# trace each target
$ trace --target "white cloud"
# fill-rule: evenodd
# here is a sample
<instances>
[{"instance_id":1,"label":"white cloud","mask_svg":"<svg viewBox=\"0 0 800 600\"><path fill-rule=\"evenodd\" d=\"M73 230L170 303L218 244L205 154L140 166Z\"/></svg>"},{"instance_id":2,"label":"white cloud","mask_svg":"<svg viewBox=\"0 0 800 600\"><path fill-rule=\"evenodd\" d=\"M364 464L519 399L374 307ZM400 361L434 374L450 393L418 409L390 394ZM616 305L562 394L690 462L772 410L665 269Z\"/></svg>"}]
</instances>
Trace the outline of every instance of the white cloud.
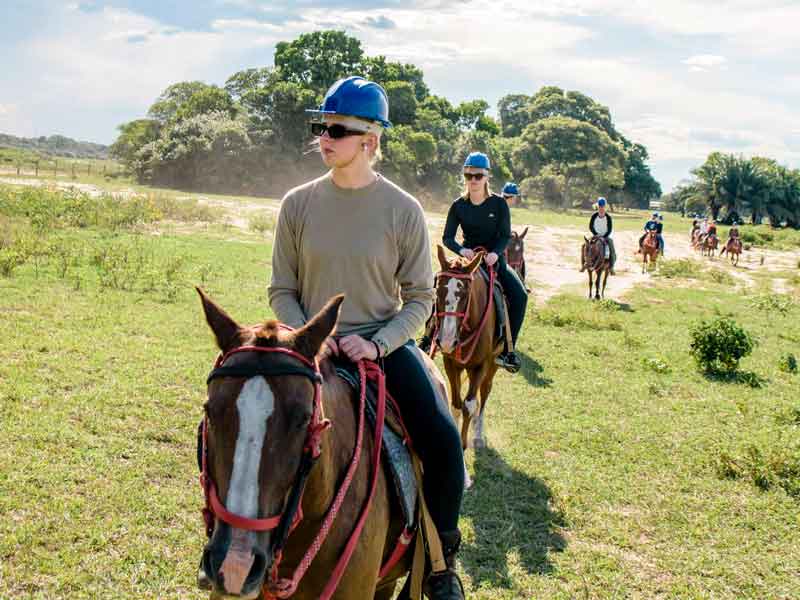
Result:
<instances>
[{"instance_id":1,"label":"white cloud","mask_svg":"<svg viewBox=\"0 0 800 600\"><path fill-rule=\"evenodd\" d=\"M706 72L714 68L724 66L726 62L726 58L724 56L709 54L702 54L692 56L682 61L682 63L690 67L689 72Z\"/></svg>"}]
</instances>

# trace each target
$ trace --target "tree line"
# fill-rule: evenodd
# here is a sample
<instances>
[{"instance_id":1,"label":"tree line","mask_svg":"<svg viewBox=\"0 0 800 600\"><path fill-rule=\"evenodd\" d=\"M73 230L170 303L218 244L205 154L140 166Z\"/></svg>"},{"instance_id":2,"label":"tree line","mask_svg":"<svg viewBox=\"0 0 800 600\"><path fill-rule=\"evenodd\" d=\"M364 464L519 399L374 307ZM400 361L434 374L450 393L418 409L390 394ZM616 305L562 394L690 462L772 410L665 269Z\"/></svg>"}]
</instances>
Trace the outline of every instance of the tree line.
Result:
<instances>
[{"instance_id":1,"label":"tree line","mask_svg":"<svg viewBox=\"0 0 800 600\"><path fill-rule=\"evenodd\" d=\"M772 227L784 226L800 228L800 170L786 167L769 158L756 156L751 158L718 152L712 152L703 164L692 170L692 178L680 184L667 198L666 207L686 213L697 214L708 212L714 219L727 223L748 221L753 224L761 224L766 218Z\"/></svg>"},{"instance_id":2,"label":"tree line","mask_svg":"<svg viewBox=\"0 0 800 600\"><path fill-rule=\"evenodd\" d=\"M479 149L491 156L493 178L497 187L507 180L520 181L523 193L554 209L585 205L600 193L625 206L644 207L661 195L661 188L650 172L646 147L627 139L615 128L609 109L583 93L546 85L532 95L510 93L499 100L497 119L488 114L489 104L482 98L455 104L430 92L421 70L414 65L388 61L384 56L366 56L359 40L339 31L319 31L276 45L274 66L245 69L230 76L222 87L197 81L181 82L169 86L150 107L146 117L122 124L111 152L143 183L217 192L278 195L323 170L321 162L313 153L306 109L318 107L327 88L341 77L357 73L384 86L390 99L390 118L394 125L383 137L380 170L428 203L448 201L459 193L461 165L468 152Z\"/></svg>"}]
</instances>

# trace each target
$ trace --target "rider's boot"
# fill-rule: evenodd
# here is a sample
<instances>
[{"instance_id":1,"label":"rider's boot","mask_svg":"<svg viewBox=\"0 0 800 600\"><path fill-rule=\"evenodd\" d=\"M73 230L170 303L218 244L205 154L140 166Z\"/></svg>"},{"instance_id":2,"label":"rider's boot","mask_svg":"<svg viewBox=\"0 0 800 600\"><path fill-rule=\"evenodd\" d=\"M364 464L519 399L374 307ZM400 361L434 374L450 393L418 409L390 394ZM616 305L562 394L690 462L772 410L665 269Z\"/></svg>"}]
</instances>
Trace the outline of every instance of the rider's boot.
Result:
<instances>
[{"instance_id":1,"label":"rider's boot","mask_svg":"<svg viewBox=\"0 0 800 600\"><path fill-rule=\"evenodd\" d=\"M427 578L423 586L423 591L428 600L465 600L464 589L461 581L455 569L456 555L459 549L461 540L460 531L456 530L441 532L440 536L444 557L447 567L444 571L431 573Z\"/></svg>"}]
</instances>

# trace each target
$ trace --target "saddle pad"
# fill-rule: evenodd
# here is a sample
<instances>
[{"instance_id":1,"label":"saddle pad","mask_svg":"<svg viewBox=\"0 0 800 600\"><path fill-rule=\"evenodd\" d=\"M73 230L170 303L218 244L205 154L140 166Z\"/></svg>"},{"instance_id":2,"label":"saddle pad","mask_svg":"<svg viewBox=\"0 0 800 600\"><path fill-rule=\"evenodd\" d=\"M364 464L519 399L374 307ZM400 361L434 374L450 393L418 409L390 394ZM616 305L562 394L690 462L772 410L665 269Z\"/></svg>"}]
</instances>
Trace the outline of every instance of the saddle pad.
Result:
<instances>
[{"instance_id":1,"label":"saddle pad","mask_svg":"<svg viewBox=\"0 0 800 600\"><path fill-rule=\"evenodd\" d=\"M388 420L384 424L382 439L382 452L384 463L388 468L404 517L406 527L410 530L416 525L416 503L418 490L410 453L401 435L395 432L388 422L389 419L399 419L399 415L394 414L391 404L387 402L386 411ZM372 384L368 384L366 410L367 416L374 430L376 418L376 399L377 391ZM336 373L353 388L356 394L360 394L360 383L358 374L343 366L336 366Z\"/></svg>"}]
</instances>

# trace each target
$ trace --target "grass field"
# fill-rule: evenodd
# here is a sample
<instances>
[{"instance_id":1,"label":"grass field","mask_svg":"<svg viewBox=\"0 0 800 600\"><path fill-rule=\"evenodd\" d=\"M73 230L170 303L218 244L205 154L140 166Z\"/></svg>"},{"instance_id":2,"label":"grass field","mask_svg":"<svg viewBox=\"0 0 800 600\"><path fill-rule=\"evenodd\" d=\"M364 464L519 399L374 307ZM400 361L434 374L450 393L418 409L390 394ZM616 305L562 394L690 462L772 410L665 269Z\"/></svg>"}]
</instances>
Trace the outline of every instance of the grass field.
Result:
<instances>
[{"instance_id":1,"label":"grass field","mask_svg":"<svg viewBox=\"0 0 800 600\"><path fill-rule=\"evenodd\" d=\"M623 302L590 303L573 295L556 295L541 309L530 308L520 342L524 370L517 376L499 373L488 410L489 449L467 453L475 484L465 499L461 525L465 538L460 567L471 598L483 600L550 598L800 598L800 375L781 370L781 356L800 353L800 310L797 281L786 280L794 295L770 293L767 286L749 289L706 271L677 270L629 293ZM201 284L240 322L255 322L269 316L265 290L269 275L270 235L214 222L215 215L189 203L179 209L144 207L130 220L91 219L75 222L68 202L39 229L0 190L0 259L25 242L28 255L0 279L0 423L0 598L205 598L193 585L203 539L193 439L205 393L204 379L216 352L192 285ZM759 340L734 379L709 378L698 371L689 354L689 327L716 315L730 315ZM584 215L515 211L514 222L586 227Z\"/></svg>"}]
</instances>

